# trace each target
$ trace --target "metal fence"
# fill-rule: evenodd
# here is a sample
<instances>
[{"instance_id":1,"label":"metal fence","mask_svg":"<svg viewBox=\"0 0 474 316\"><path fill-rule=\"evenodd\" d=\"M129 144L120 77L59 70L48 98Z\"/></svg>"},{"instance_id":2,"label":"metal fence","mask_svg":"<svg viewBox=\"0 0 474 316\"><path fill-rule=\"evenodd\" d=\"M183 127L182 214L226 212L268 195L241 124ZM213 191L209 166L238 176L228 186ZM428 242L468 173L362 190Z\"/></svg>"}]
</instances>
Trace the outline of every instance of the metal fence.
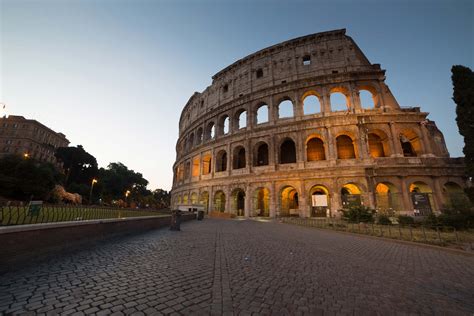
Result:
<instances>
[{"instance_id":1,"label":"metal fence","mask_svg":"<svg viewBox=\"0 0 474 316\"><path fill-rule=\"evenodd\" d=\"M371 223L352 223L339 219L316 219L284 217L280 219L284 223L292 224L310 227L328 229L388 238L446 246L453 246L457 248L472 251L474 250L474 230L457 230L453 227L439 226L391 225L382 225Z\"/></svg>"},{"instance_id":2,"label":"metal fence","mask_svg":"<svg viewBox=\"0 0 474 316\"><path fill-rule=\"evenodd\" d=\"M100 219L115 219L133 217L169 215L170 213L168 209L157 210L145 209L123 209L108 207L99 207L76 205L78 206L66 205L40 205L31 204L26 206L18 205L8 205L0 206L0 226L19 225L45 223L71 221L80 221Z\"/></svg>"}]
</instances>

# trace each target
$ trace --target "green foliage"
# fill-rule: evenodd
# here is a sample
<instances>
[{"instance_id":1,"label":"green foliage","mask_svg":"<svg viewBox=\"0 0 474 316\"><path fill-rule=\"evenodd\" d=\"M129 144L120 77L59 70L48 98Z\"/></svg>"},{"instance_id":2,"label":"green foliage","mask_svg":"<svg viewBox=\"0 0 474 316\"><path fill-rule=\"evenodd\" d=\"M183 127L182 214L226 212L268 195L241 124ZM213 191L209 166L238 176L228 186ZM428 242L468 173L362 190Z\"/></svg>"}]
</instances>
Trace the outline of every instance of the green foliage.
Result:
<instances>
[{"instance_id":1,"label":"green foliage","mask_svg":"<svg viewBox=\"0 0 474 316\"><path fill-rule=\"evenodd\" d=\"M390 225L392 224L391 221L387 215L386 215L380 214L382 215L379 215L377 220L378 224L383 225Z\"/></svg>"},{"instance_id":2,"label":"green foliage","mask_svg":"<svg viewBox=\"0 0 474 316\"><path fill-rule=\"evenodd\" d=\"M459 65L452 66L453 99L456 104L456 119L460 134L464 137L464 141L465 145L463 151L465 158L467 177L474 178L474 74L470 68ZM474 193L471 189L468 193L472 202L474 202Z\"/></svg>"},{"instance_id":3,"label":"green foliage","mask_svg":"<svg viewBox=\"0 0 474 316\"><path fill-rule=\"evenodd\" d=\"M376 211L368 207L360 205L361 206L353 206L348 209L343 209L342 211L344 216L348 221L352 223L369 222L373 222L373 216L375 212Z\"/></svg>"},{"instance_id":4,"label":"green foliage","mask_svg":"<svg viewBox=\"0 0 474 316\"><path fill-rule=\"evenodd\" d=\"M77 184L89 185L92 179L98 175L98 166L96 158L84 150L83 146L79 145L76 147L61 147L57 149L55 156L63 165L66 176L65 186L67 190L72 191L70 185L74 183Z\"/></svg>"},{"instance_id":5,"label":"green foliage","mask_svg":"<svg viewBox=\"0 0 474 316\"><path fill-rule=\"evenodd\" d=\"M31 158L25 159L18 155L9 155L0 159L0 195L6 198L19 200L40 199L47 199L50 192L56 184L61 183L62 179L62 174L50 163L39 162Z\"/></svg>"},{"instance_id":6,"label":"green foliage","mask_svg":"<svg viewBox=\"0 0 474 316\"><path fill-rule=\"evenodd\" d=\"M411 225L415 224L415 221L413 217L405 215L399 215L398 217L398 221L400 225Z\"/></svg>"}]
</instances>

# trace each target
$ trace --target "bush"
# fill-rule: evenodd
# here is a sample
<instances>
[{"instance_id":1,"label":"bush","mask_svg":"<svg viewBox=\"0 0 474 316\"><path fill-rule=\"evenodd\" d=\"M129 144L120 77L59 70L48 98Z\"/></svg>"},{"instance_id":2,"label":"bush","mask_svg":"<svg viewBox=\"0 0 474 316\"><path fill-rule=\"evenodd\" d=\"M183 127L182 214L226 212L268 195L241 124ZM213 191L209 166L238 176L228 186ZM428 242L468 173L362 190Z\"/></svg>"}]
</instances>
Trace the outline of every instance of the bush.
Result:
<instances>
[{"instance_id":1,"label":"bush","mask_svg":"<svg viewBox=\"0 0 474 316\"><path fill-rule=\"evenodd\" d=\"M398 217L398 221L400 225L413 225L415 222L414 218L410 216L404 215L399 215Z\"/></svg>"},{"instance_id":2,"label":"bush","mask_svg":"<svg viewBox=\"0 0 474 316\"><path fill-rule=\"evenodd\" d=\"M392 224L391 221L388 216L382 214L378 216L378 224L383 225L390 225Z\"/></svg>"},{"instance_id":3,"label":"bush","mask_svg":"<svg viewBox=\"0 0 474 316\"><path fill-rule=\"evenodd\" d=\"M454 227L457 229L462 229L473 228L474 226L474 216L471 214L442 214L437 217L438 224L444 226Z\"/></svg>"},{"instance_id":4,"label":"bush","mask_svg":"<svg viewBox=\"0 0 474 316\"><path fill-rule=\"evenodd\" d=\"M368 207L360 205L361 206L353 206L348 209L343 209L342 211L344 215L344 216L348 221L352 223L369 222L373 222L373 215L376 211Z\"/></svg>"}]
</instances>

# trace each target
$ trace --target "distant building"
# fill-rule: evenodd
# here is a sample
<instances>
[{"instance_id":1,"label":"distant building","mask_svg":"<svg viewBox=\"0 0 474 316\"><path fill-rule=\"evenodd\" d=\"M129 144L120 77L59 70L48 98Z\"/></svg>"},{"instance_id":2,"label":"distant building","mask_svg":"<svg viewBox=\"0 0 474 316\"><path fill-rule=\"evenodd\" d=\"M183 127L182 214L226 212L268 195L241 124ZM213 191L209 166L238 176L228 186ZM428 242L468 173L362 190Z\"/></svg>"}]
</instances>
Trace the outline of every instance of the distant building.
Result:
<instances>
[{"instance_id":1,"label":"distant building","mask_svg":"<svg viewBox=\"0 0 474 316\"><path fill-rule=\"evenodd\" d=\"M68 147L69 141L64 134L55 132L46 126L35 120L27 119L21 116L10 116L6 118L0 118L0 157L10 154L16 154L30 157L42 161L56 163L55 152L58 147Z\"/></svg>"}]
</instances>

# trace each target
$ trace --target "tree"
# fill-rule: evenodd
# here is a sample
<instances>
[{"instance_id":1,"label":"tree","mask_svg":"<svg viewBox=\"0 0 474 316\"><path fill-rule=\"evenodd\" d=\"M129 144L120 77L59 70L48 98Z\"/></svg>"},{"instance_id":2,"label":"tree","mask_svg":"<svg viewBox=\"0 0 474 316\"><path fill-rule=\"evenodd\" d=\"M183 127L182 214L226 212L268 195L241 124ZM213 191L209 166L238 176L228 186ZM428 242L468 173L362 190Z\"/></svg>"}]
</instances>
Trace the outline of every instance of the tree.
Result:
<instances>
[{"instance_id":1,"label":"tree","mask_svg":"<svg viewBox=\"0 0 474 316\"><path fill-rule=\"evenodd\" d=\"M84 150L83 146L79 145L76 147L61 147L57 149L55 156L63 165L66 175L65 185L68 190L70 185L74 183L77 185L83 185L88 186L93 178L97 176L98 172L98 166L96 158Z\"/></svg>"},{"instance_id":2,"label":"tree","mask_svg":"<svg viewBox=\"0 0 474 316\"><path fill-rule=\"evenodd\" d=\"M456 119L460 134L464 137L464 144L463 152L465 156L465 160L467 176L472 180L474 176L474 73L470 68L459 65L452 66L453 99L456 104ZM470 188L467 192L472 202L474 202L474 189Z\"/></svg>"},{"instance_id":3,"label":"tree","mask_svg":"<svg viewBox=\"0 0 474 316\"><path fill-rule=\"evenodd\" d=\"M18 155L8 155L0 159L0 195L7 198L20 200L39 199L47 199L51 190L53 189L55 185L61 183L63 175L58 171L54 165L50 163L40 162L31 158L25 159Z\"/></svg>"}]
</instances>

